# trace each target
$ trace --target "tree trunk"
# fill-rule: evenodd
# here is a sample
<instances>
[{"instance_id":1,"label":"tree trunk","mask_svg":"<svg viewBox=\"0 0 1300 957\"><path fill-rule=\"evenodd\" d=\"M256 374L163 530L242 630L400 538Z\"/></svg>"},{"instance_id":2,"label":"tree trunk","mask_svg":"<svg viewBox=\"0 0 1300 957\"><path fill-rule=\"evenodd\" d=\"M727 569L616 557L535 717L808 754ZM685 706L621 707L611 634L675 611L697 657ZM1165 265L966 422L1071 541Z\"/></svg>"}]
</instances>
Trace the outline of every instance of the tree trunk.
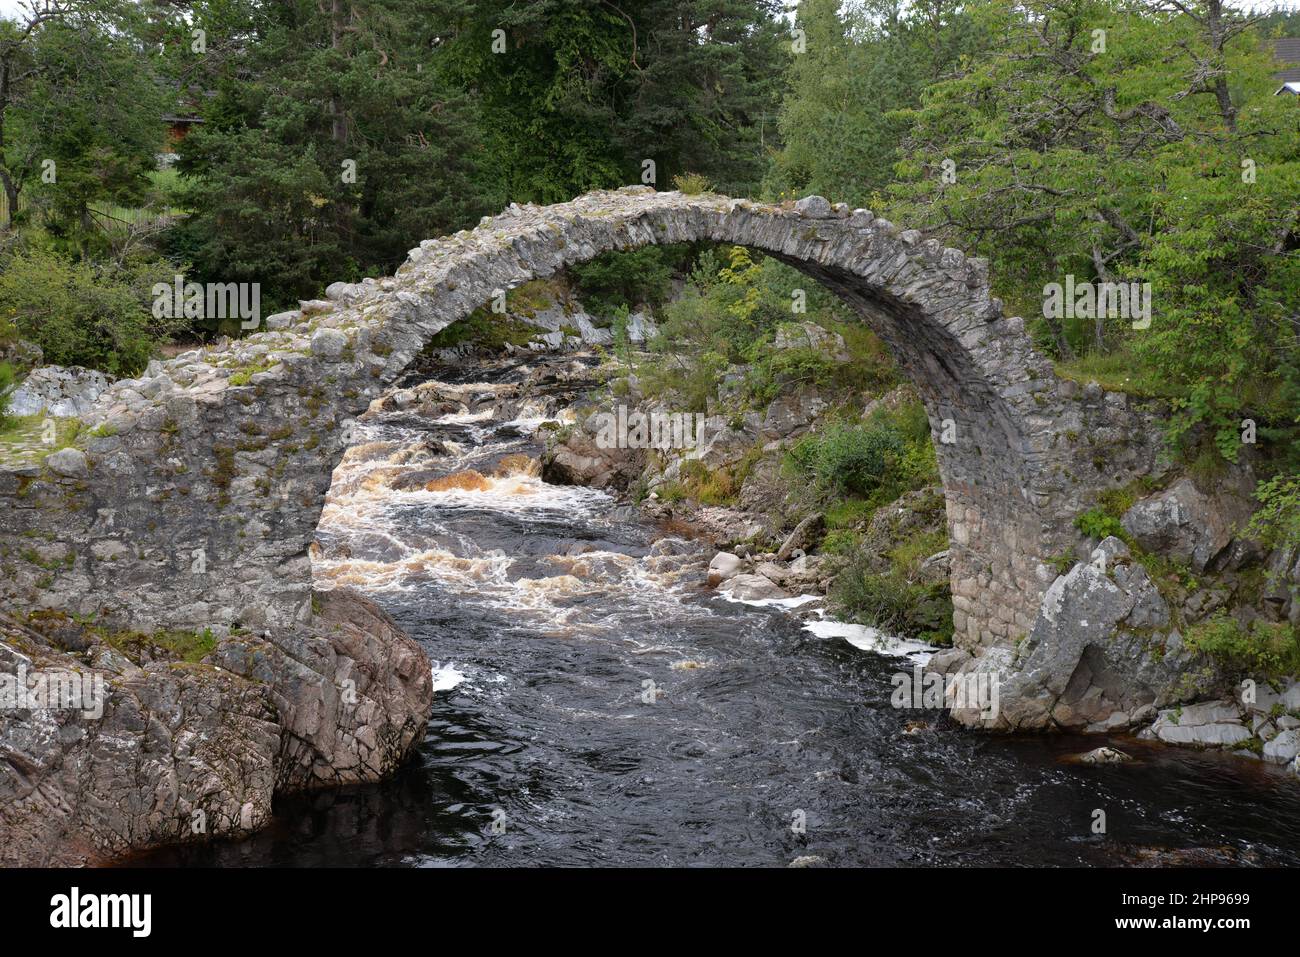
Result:
<instances>
[{"instance_id":1,"label":"tree trunk","mask_svg":"<svg viewBox=\"0 0 1300 957\"><path fill-rule=\"evenodd\" d=\"M341 50L344 29L343 16L343 0L331 0L330 24L331 32L331 48L336 51ZM332 118L332 139L339 144L343 144L346 139L346 124L341 101L336 97L332 97L330 103Z\"/></svg>"}]
</instances>

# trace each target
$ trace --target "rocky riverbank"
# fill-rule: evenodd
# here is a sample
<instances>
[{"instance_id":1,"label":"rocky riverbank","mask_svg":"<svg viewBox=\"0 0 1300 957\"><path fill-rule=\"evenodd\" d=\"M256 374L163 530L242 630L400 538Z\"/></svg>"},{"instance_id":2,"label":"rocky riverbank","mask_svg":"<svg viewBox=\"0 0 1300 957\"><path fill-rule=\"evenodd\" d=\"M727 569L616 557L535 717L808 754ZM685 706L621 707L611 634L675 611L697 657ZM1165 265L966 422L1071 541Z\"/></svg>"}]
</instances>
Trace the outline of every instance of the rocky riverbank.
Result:
<instances>
[{"instance_id":1,"label":"rocky riverbank","mask_svg":"<svg viewBox=\"0 0 1300 957\"><path fill-rule=\"evenodd\" d=\"M957 721L999 731L1054 730L1137 734L1168 743L1224 747L1299 771L1297 684L1270 660L1225 660L1299 624L1300 555L1262 547L1243 532L1251 513L1249 464L1220 477L1213 489L1162 464L1075 519L1085 547L1036 566L1045 594L1037 613L991 648L963 644L961 622L981 593L1005 586L977 567L953 578L947 533L980 521L946 503L933 457L934 424L909 386L855 386L867 361L837 333L806 322L779 329L773 354L800 354L816 372L737 366L720 370L698 413L702 426L691 443L669 448L599 441L597 421L619 406L647 415L679 415L689 406L683 393L642 381L632 362L599 349L614 338L578 309L546 306L516 318L531 331L485 359L463 345L435 344L433 359L491 370L499 385L422 383L420 360L372 405L366 420L382 423L458 416L468 429L477 421L550 420L541 469L547 480L613 491L663 528L706 539L718 549L708 567L709 584L748 602L818 595L835 614L896 634L942 645L959 642L931 659L931 669L951 676L990 674L1002 684L998 714L952 710ZM427 657L387 616L360 595L339 589L316 594L301 626L226 625L195 632L132 628L128 620L13 609L0 620L0 672L13 690L32 676L74 675L101 696L80 711L99 713L90 723L76 709L6 708L0 715L0 747L11 771L0 784L0 860L6 863L99 863L151 845L242 835L264 825L276 793L376 780L394 771L422 734L432 694ZM55 537L35 534L19 556L33 589L74 565L78 555ZM70 489L86 478L87 456L70 447L44 458L44 466ZM75 404L77 387L66 375L29 377L28 395ZM103 539L88 549L96 563L112 563L121 544ZM402 482L476 480L407 471ZM65 575L86 608L94 597ZM265 441L249 438L249 455L265 451ZM645 315L635 325L645 334L655 323ZM676 362L695 374L689 355Z\"/></svg>"},{"instance_id":2,"label":"rocky riverbank","mask_svg":"<svg viewBox=\"0 0 1300 957\"><path fill-rule=\"evenodd\" d=\"M276 795L329 786L376 781L392 773L422 736L432 696L430 667L424 652L369 600L349 589L317 593L311 625L286 633L134 632L97 625L56 612L0 613L0 690L27 689L34 698L0 710L0 753L7 767L0 779L0 865L53 866L101 864L150 846L243 836L267 824ZM50 707L50 688L72 691Z\"/></svg>"},{"instance_id":3,"label":"rocky riverbank","mask_svg":"<svg viewBox=\"0 0 1300 957\"><path fill-rule=\"evenodd\" d=\"M1096 535L1091 545L1059 557L1056 568L1043 566L1047 591L1037 614L1007 648L956 647L936 654L931 668L947 675L998 675L1002 704L996 716L954 708L957 721L992 730L1136 734L1166 743L1221 748L1299 771L1295 722L1300 721L1296 679L1248 650L1284 644L1300 619L1300 556L1262 547L1244 532L1254 509L1249 459L1224 469L1208 487L1164 463L1150 476L1108 497L1075 525ZM934 624L962 614L967 602L991 583L977 577L949 582L943 490L938 484L907 490L892 502L871 501L848 521L841 510L828 524L826 497L816 498L789 468L792 453L846 419L869 424L916 401L906 386L884 393L825 393L805 385L783 388L763 409L729 401L750 370L734 367L719 379L697 448L648 450L604 447L597 440L597 418L620 403L646 415L672 409L674 397L644 395L634 374L591 396L576 409L576 424L553 434L542 467L551 480L617 490L637 501L644 515L705 538L719 549L709 566L709 584L740 600L765 601L815 594L840 615L908 637L944 638ZM833 362L846 361L842 338L813 326L802 334Z\"/></svg>"}]
</instances>

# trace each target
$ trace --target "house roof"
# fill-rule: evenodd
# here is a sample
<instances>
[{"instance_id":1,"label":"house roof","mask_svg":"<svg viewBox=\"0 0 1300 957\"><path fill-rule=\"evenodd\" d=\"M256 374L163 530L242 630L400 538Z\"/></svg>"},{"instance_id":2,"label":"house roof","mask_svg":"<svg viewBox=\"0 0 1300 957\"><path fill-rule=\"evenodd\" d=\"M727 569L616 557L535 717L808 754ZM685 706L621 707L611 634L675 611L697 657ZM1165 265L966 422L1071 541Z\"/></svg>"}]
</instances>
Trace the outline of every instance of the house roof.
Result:
<instances>
[{"instance_id":1,"label":"house roof","mask_svg":"<svg viewBox=\"0 0 1300 957\"><path fill-rule=\"evenodd\" d=\"M1294 93L1299 92L1293 88L1293 84L1300 83L1300 37L1277 38L1269 42L1272 48L1274 59L1285 67L1274 74L1274 79L1281 81L1284 85L1275 92L1279 93L1288 92Z\"/></svg>"},{"instance_id":2,"label":"house roof","mask_svg":"<svg viewBox=\"0 0 1300 957\"><path fill-rule=\"evenodd\" d=\"M1279 95L1285 92L1300 96L1300 80L1296 81L1285 82L1274 94Z\"/></svg>"},{"instance_id":3,"label":"house roof","mask_svg":"<svg viewBox=\"0 0 1300 957\"><path fill-rule=\"evenodd\" d=\"M1277 38L1271 41L1274 58L1281 63L1300 67L1300 37Z\"/></svg>"}]
</instances>

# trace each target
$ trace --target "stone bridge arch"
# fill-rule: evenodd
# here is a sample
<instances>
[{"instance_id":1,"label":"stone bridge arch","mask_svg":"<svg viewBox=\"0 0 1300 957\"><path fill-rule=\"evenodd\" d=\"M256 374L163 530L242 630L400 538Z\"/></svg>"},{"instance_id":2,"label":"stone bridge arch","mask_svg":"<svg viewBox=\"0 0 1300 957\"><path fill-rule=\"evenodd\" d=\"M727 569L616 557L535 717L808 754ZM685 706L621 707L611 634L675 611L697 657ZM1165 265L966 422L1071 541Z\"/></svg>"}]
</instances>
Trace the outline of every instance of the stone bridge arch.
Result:
<instances>
[{"instance_id":1,"label":"stone bridge arch","mask_svg":"<svg viewBox=\"0 0 1300 957\"><path fill-rule=\"evenodd\" d=\"M1006 317L990 290L987 265L871 215L814 197L780 205L630 187L547 207L513 206L469 231L421 243L392 277L329 287L327 298L266 320L267 330L221 347L193 351L151 366L143 378L116 382L88 416L75 446L26 465L0 468L0 597L24 607L48 607L127 622L135 628L227 626L290 629L310 618L312 582L308 553L334 468L346 447L346 424L398 377L434 334L490 299L494 293L616 249L702 240L752 247L781 259L837 292L888 343L924 400L937 437L943 420L953 420L956 442L936 444L947 500L958 643L969 647L1004 642L1024 633L1051 578L1044 560L1075 541L1068 519L1113 471L1087 465L1077 435L1105 427L1109 400L1097 390L1076 397L1032 345L1020 318Z\"/></svg>"}]
</instances>

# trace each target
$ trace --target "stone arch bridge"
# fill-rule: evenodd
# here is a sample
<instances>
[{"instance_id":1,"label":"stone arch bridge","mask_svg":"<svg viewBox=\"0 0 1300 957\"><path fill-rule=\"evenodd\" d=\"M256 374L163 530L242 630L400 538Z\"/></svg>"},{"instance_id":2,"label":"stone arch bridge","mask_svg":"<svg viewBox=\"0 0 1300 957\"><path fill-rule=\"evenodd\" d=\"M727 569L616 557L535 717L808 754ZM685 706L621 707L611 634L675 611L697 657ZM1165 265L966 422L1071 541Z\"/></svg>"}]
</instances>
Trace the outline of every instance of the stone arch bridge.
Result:
<instances>
[{"instance_id":1,"label":"stone arch bridge","mask_svg":"<svg viewBox=\"0 0 1300 957\"><path fill-rule=\"evenodd\" d=\"M1029 339L1022 318L1007 317L991 294L987 264L874 216L814 197L780 205L630 187L547 207L513 206L469 231L421 243L391 278L330 286L327 297L267 320L267 330L222 347L193 351L151 366L144 378L116 382L86 417L75 445L28 464L0 468L0 600L117 620L139 629L241 626L270 630L295 628L312 617L310 546L335 467L346 447L346 424L398 377L434 334L488 301L494 293L613 250L694 240L743 245L777 257L839 294L885 340L922 396L936 434L949 418L956 425L956 442L936 445L946 495L958 644L971 649L1010 642L1030 628L1043 591L1055 576L1047 560L1078 543L1070 521L1103 487L1128 481L1150 458L1128 443L1124 397L1060 381Z\"/></svg>"}]
</instances>

